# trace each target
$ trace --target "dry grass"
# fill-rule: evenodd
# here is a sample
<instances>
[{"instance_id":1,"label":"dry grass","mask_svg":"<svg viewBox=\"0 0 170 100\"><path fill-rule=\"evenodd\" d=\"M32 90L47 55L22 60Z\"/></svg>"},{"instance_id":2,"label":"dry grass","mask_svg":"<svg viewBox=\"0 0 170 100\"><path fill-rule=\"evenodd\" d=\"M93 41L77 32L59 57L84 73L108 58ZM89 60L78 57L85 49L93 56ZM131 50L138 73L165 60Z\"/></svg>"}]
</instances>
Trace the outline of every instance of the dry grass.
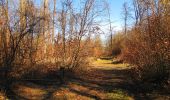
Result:
<instances>
[{"instance_id":1,"label":"dry grass","mask_svg":"<svg viewBox=\"0 0 170 100\"><path fill-rule=\"evenodd\" d=\"M87 75L91 77L91 78L88 79L91 80L98 82L96 83L90 83L83 81L77 81L79 80L72 81L65 85L59 88L56 83L54 86L43 86L36 84L25 82L27 83L17 83L13 85L13 89L16 95L17 93L18 97L31 100L41 100L45 99L56 100L94 100L100 98L98 99L121 100L133 100L132 97L128 96L126 92L122 90L113 90L113 92L105 91L98 88L104 88L106 87L102 87L97 83L100 83L100 82L97 81L102 81L101 83L103 83L111 81L115 81L116 79L103 80L102 77L104 77L104 75L102 73L92 73ZM117 64L115 65L110 63L113 61L107 60L98 60L95 62L93 62L93 64L92 68L102 70L106 70L118 68L119 69L126 68L127 65L125 64ZM114 75L110 76L108 77L115 77ZM96 74L96 76L94 75Z\"/></svg>"},{"instance_id":2,"label":"dry grass","mask_svg":"<svg viewBox=\"0 0 170 100\"><path fill-rule=\"evenodd\" d=\"M67 88L63 88L58 91L53 93L52 99L57 100L94 100L88 97L84 96L83 96L73 92Z\"/></svg>"},{"instance_id":3,"label":"dry grass","mask_svg":"<svg viewBox=\"0 0 170 100\"><path fill-rule=\"evenodd\" d=\"M121 90L113 90L113 92L108 92L99 90L91 89L88 87L83 86L76 84L70 83L72 84L70 84L66 87L64 87L58 91L54 93L53 94L53 99L56 100L65 100L63 99L68 100L97 100L95 99L99 98L103 100L134 100L133 97L129 96L128 95L125 91Z\"/></svg>"},{"instance_id":4,"label":"dry grass","mask_svg":"<svg viewBox=\"0 0 170 100\"><path fill-rule=\"evenodd\" d=\"M42 88L37 85L33 84L22 84L18 83L14 85L13 84L13 89L15 93L16 94L20 97L31 100L41 100L45 98L47 94L47 91L46 90Z\"/></svg>"},{"instance_id":5,"label":"dry grass","mask_svg":"<svg viewBox=\"0 0 170 100\"><path fill-rule=\"evenodd\" d=\"M26 99L31 100L94 100L98 99L107 100L133 100L138 99L137 97L136 99L134 92L130 91L133 89L128 89L124 86L132 86L127 84L128 78L126 70L128 70L128 64L110 64L113 62L110 60L98 60L94 62L93 61L93 66L91 66L91 70L90 71L83 74L84 76L79 79L72 79L64 85L60 86L55 83L51 83L54 85L44 85L36 83L27 82L23 83L24 82L14 84L13 86L13 90L18 97L18 99L24 98L24 100ZM0 93L0 97L6 97L4 95ZM153 98L155 97L152 93L149 97L150 97L154 96ZM159 96L158 98L161 97L165 97L163 96Z\"/></svg>"},{"instance_id":6,"label":"dry grass","mask_svg":"<svg viewBox=\"0 0 170 100\"><path fill-rule=\"evenodd\" d=\"M114 90L113 92L109 93L107 93L107 99L112 100L134 100L134 98L129 96L128 95L127 93L121 90Z\"/></svg>"},{"instance_id":7,"label":"dry grass","mask_svg":"<svg viewBox=\"0 0 170 100\"><path fill-rule=\"evenodd\" d=\"M130 64L124 63L116 64L112 64L113 60L104 60L98 59L92 63L93 68L97 68L101 69L101 68L106 70L115 69L125 69L130 68L129 65Z\"/></svg>"}]
</instances>

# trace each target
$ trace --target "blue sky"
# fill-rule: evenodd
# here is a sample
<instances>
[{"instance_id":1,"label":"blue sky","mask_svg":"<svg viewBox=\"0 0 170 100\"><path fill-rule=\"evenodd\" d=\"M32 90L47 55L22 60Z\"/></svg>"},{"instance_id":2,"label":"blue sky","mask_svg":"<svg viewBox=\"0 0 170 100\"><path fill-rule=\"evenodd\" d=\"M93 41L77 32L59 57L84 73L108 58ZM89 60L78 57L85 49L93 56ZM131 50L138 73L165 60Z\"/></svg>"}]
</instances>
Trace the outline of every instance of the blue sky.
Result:
<instances>
[{"instance_id":1,"label":"blue sky","mask_svg":"<svg viewBox=\"0 0 170 100\"><path fill-rule=\"evenodd\" d=\"M112 25L116 31L119 30L121 30L122 25L123 26L122 11L122 6L124 2L125 2L129 3L129 7L130 5L132 1L133 0L105 0L109 3L110 9L111 19L113 23L113 25ZM41 4L43 0L35 0L35 1L37 5ZM72 0L75 1L79 2L81 0ZM56 4L61 7L62 6L58 3ZM49 2L54 2L53 1L53 0L49 0ZM60 0L56 0L57 2L60 2ZM49 3L51 4L53 3Z\"/></svg>"},{"instance_id":2,"label":"blue sky","mask_svg":"<svg viewBox=\"0 0 170 100\"><path fill-rule=\"evenodd\" d=\"M123 25L123 21L122 17L123 17L122 13L123 3L126 2L127 2L130 7L132 0L108 0L108 1L110 5L110 8L111 12L110 10L111 15L111 19L113 22L114 29L117 31L117 30L121 30Z\"/></svg>"},{"instance_id":3,"label":"blue sky","mask_svg":"<svg viewBox=\"0 0 170 100\"><path fill-rule=\"evenodd\" d=\"M128 3L128 6L130 6L132 2L132 0L106 0L109 4L110 11L112 24L113 30L113 34L117 31L123 30L122 29L124 21L123 23L123 17L122 13L123 3L126 2ZM109 25L105 25L105 23L109 23L105 21L104 23L103 21L103 26L101 28L105 33L109 33ZM56 4L57 9L60 9L61 7L61 3L58 3L63 0L56 0L57 2L57 6ZM43 0L34 0L38 6L39 5L42 4ZM107 39L109 36L109 34L106 34L101 36L103 40L104 38L104 40ZM73 2L77 5L80 5L80 0L72 0L77 2ZM53 2L53 0L49 0L50 4L52 4L54 4L50 2ZM109 16L105 16L106 18ZM128 21L131 22L132 24L132 21ZM52 6L54 5L50 5Z\"/></svg>"},{"instance_id":4,"label":"blue sky","mask_svg":"<svg viewBox=\"0 0 170 100\"><path fill-rule=\"evenodd\" d=\"M123 27L124 24L122 10L123 12L122 7L123 9L123 3L126 2L128 3L128 6L131 6L132 2L132 0L108 0L108 1L110 8L111 20L113 23L112 22L113 32L112 31L113 35L115 33L118 31L120 31L124 28ZM108 30L109 30L109 26L104 26L103 25L102 30L107 34L101 35L102 40L104 40L104 41L108 39L110 36L110 34ZM132 22L131 20L127 20L129 21L129 27L132 23Z\"/></svg>"}]
</instances>

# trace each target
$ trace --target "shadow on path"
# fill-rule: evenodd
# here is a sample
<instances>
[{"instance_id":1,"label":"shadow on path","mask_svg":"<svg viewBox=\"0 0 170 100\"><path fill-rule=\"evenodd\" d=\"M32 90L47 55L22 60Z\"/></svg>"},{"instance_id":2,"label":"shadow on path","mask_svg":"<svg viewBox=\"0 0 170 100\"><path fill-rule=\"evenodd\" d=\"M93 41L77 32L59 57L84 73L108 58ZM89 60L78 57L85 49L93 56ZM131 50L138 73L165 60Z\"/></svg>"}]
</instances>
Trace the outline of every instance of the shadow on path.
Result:
<instances>
[{"instance_id":1,"label":"shadow on path","mask_svg":"<svg viewBox=\"0 0 170 100\"><path fill-rule=\"evenodd\" d=\"M18 82L12 86L12 88L14 92L12 96L11 95L12 100L39 100L57 100L52 96L60 91L61 88L66 89L68 89L70 93L72 93L76 94L75 98L80 95L84 97L92 98L96 100L107 99L106 93L114 93L115 90L120 90L125 92L125 94L131 97L135 100L152 100L157 99L158 94L159 94L161 98L161 95L170 97L170 91L161 91L157 92L149 91L144 91L136 84L131 81L130 74L129 75L130 69L115 69L117 68L109 69L99 68L95 68L91 70L84 73L78 77L72 76L67 76L70 78L69 81L62 85L61 85L56 81L36 81L32 81ZM85 99L80 99L83 100L87 100ZM69 96L67 99L69 100ZM66 94L68 93L63 93Z\"/></svg>"},{"instance_id":2,"label":"shadow on path","mask_svg":"<svg viewBox=\"0 0 170 100\"><path fill-rule=\"evenodd\" d=\"M159 89L159 92L157 91L148 90L148 91L143 90L139 85L133 82L130 76L130 70L132 69L113 69L115 68L107 70L103 69L96 69L89 71L91 72L84 73L83 77L77 77L72 80L73 83L79 85L80 85L89 89L90 90L102 91L105 93L109 93L114 91L115 90L121 90L126 92L127 94L128 95L132 97L136 100L153 100L159 97L156 96L160 96L162 98L161 96L164 96L169 98L170 96L170 91L166 90L160 91ZM82 95L84 94L84 96L91 95L83 92L79 91L77 92ZM92 97L94 98L101 99L101 97L96 95Z\"/></svg>"}]
</instances>

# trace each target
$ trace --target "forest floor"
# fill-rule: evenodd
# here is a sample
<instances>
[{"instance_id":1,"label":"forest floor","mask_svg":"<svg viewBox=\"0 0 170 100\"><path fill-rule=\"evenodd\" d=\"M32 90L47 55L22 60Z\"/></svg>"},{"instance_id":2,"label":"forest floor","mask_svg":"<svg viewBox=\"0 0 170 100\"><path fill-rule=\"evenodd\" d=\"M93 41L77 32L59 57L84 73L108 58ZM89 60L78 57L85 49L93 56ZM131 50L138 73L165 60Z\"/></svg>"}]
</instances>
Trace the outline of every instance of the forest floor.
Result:
<instances>
[{"instance_id":1,"label":"forest floor","mask_svg":"<svg viewBox=\"0 0 170 100\"><path fill-rule=\"evenodd\" d=\"M170 100L170 90L149 91L149 92L144 91L140 91L140 88L134 84L131 80L129 76L129 71L130 69L128 64L112 64L112 61L108 60L100 60L94 61L88 71L84 72L83 71L79 77L70 78L69 81L62 85L58 85L58 83L53 81L49 82L43 82L47 84L40 84L33 82L17 82L12 85L12 89L15 95L16 96L10 96L14 98L11 100L65 100ZM0 100L4 98L5 98L4 94L0 92Z\"/></svg>"}]
</instances>

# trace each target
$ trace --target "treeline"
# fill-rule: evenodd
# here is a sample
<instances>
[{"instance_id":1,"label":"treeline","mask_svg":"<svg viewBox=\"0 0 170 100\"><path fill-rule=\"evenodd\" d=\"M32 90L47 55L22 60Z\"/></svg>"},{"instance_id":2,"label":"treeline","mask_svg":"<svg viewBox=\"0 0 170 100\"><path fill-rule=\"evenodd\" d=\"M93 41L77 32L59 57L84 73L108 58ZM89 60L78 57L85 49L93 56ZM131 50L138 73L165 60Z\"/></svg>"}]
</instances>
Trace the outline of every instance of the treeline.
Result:
<instances>
[{"instance_id":1,"label":"treeline","mask_svg":"<svg viewBox=\"0 0 170 100\"><path fill-rule=\"evenodd\" d=\"M95 0L84 0L78 3L73 0L65 0L61 1L51 0L42 0L39 5L35 4L34 0L0 0L0 62L1 79L6 81L3 84L10 85L9 81L15 78L19 78L33 70L49 72L47 71L53 70L51 71L62 69L74 70L87 64L87 57L96 55L100 55L97 50L97 48L100 48L102 43L97 34L100 33L100 29L98 25L98 20L96 20L104 11L102 5L102 3ZM38 76L33 74L34 78ZM79 7L77 5L80 3ZM49 66L48 64L53 64Z\"/></svg>"},{"instance_id":2,"label":"treeline","mask_svg":"<svg viewBox=\"0 0 170 100\"><path fill-rule=\"evenodd\" d=\"M134 20L134 25L130 28L128 28L128 22L125 22L124 27L125 30L119 34L118 34L114 37L112 41L114 45L112 47L112 55L119 54L120 54L119 59L120 59L132 65L134 70L132 71L134 75L133 76L134 81L145 82L160 84L164 83L162 84L168 83L168 81L170 77L170 51L169 53L170 47L170 4L169 0L133 0L133 6L129 7L126 2L123 6L124 10L124 21L130 20ZM109 42L110 44L110 39Z\"/></svg>"}]
</instances>

